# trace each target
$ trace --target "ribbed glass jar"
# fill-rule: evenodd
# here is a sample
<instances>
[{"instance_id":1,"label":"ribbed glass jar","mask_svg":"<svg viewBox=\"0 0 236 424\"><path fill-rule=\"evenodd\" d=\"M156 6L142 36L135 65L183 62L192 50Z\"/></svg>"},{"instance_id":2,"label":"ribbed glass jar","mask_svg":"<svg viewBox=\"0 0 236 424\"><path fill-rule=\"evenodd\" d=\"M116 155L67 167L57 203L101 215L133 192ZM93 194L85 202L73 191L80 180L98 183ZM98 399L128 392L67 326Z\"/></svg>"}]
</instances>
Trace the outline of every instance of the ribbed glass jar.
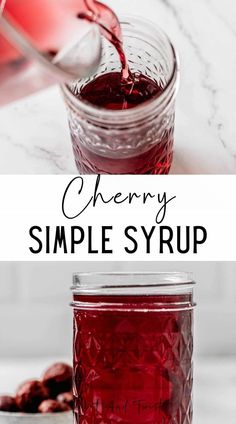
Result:
<instances>
[{"instance_id":1,"label":"ribbed glass jar","mask_svg":"<svg viewBox=\"0 0 236 424\"><path fill-rule=\"evenodd\" d=\"M74 374L75 424L96 424L101 423L118 424L174 424L192 424L192 394L193 310L193 282L190 275L183 273L129 273L119 274L95 273L93 274L78 274L74 275L73 294L74 322Z\"/></svg>"},{"instance_id":2,"label":"ribbed glass jar","mask_svg":"<svg viewBox=\"0 0 236 424\"><path fill-rule=\"evenodd\" d=\"M63 92L69 115L69 123L76 165L81 174L168 174L172 162L175 104L175 100L179 79L178 64L175 50L168 38L156 25L141 19L128 17L121 20L124 42L124 48L131 72L150 78L162 88L162 93L131 109L121 110L110 110L92 105L80 98L80 93L85 86L99 76L112 72L120 71L120 60L113 46L104 40L100 66L95 75L85 80L80 80L62 87Z\"/></svg>"}]
</instances>

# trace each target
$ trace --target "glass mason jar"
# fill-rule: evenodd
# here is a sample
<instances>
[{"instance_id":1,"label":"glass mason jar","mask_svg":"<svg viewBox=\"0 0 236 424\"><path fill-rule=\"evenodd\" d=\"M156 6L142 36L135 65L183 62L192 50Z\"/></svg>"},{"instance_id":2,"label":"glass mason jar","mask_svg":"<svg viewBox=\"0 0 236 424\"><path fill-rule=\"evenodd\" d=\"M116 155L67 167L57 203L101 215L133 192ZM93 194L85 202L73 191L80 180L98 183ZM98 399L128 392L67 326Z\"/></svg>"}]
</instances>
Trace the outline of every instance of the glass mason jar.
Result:
<instances>
[{"instance_id":1,"label":"glass mason jar","mask_svg":"<svg viewBox=\"0 0 236 424\"><path fill-rule=\"evenodd\" d=\"M74 381L73 386L75 402L75 423L95 424L100 422L118 424L147 424L152 423L173 424L192 424L192 367L193 335L192 331L193 319L193 281L187 273L110 273L74 274L73 295L74 321Z\"/></svg>"},{"instance_id":2,"label":"glass mason jar","mask_svg":"<svg viewBox=\"0 0 236 424\"><path fill-rule=\"evenodd\" d=\"M166 35L152 23L138 18L128 17L121 21L124 43L124 48L131 72L144 75L156 82L162 89L161 94L131 109L121 110L111 110L100 108L80 99L80 93L84 86L103 74L120 71L120 60L114 48L110 43L103 39L102 59L95 75L89 78L80 80L73 83L64 85L62 89L69 115L69 123L76 165L80 174L168 174L171 165L173 154L173 141L175 106L175 100L179 80L178 63L176 53L173 46Z\"/></svg>"}]
</instances>

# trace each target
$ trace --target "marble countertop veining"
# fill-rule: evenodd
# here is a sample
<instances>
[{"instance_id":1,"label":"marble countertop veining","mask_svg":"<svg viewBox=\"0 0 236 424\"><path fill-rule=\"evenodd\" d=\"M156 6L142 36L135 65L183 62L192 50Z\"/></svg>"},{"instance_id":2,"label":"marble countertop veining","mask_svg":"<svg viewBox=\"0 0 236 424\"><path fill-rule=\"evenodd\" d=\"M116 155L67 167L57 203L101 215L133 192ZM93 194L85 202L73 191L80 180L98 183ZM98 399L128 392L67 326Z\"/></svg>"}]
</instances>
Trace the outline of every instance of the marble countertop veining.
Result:
<instances>
[{"instance_id":1,"label":"marble countertop veining","mask_svg":"<svg viewBox=\"0 0 236 424\"><path fill-rule=\"evenodd\" d=\"M107 0L108 5L114 6L118 13L134 13L150 19L162 27L174 42L179 53L181 66L181 83L177 103L174 163L170 172L192 174L236 174L236 117L235 112L236 76L236 0L174 0ZM58 88L54 87L10 105L0 110L0 173L39 174L47 174L76 173L64 105Z\"/></svg>"},{"instance_id":2,"label":"marble countertop veining","mask_svg":"<svg viewBox=\"0 0 236 424\"><path fill-rule=\"evenodd\" d=\"M195 385L194 390L194 417L193 424L219 424L226 423L231 424L235 422L236 416L236 357L228 358L199 358L195 359L194 376ZM43 370L56 360L49 358L47 359L40 359L14 360L9 361L0 360L0 393L13 393L20 382L24 381L28 378L37 378L41 375Z\"/></svg>"}]
</instances>

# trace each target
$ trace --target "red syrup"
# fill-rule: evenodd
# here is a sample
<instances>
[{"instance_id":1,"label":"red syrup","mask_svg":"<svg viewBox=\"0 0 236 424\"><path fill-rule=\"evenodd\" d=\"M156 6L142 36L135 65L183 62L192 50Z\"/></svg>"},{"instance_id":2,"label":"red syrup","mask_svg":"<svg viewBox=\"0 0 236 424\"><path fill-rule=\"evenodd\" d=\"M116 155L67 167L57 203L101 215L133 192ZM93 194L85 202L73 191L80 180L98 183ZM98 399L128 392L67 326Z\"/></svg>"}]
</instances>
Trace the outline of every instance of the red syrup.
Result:
<instances>
[{"instance_id":1,"label":"red syrup","mask_svg":"<svg viewBox=\"0 0 236 424\"><path fill-rule=\"evenodd\" d=\"M109 110L122 110L134 108L144 103L157 97L163 92L163 88L150 78L145 75L137 73L131 73L123 47L122 34L121 27L118 19L112 10L102 3L91 1L89 6L87 1L87 12L78 13L78 17L98 24L107 40L113 44L119 56L121 65L121 72L112 72L100 75L85 85L80 92L75 96L98 107ZM138 150L136 154L113 158L98 154L86 147L86 143L79 139L77 135L72 133L72 140L75 159L77 167L81 174L168 174L170 169L173 157L173 128L163 131L157 137L156 142L152 140L152 147L146 147L145 151ZM146 129L140 128L140 138L144 139L147 138Z\"/></svg>"},{"instance_id":2,"label":"red syrup","mask_svg":"<svg viewBox=\"0 0 236 424\"><path fill-rule=\"evenodd\" d=\"M117 174L144 175L157 175L168 174L173 160L173 128L169 131L165 131L161 139L157 140L157 144L149 150L134 156L126 158L112 158L99 155L90 150L81 143L76 135L72 134L72 142L75 159L75 161L77 168L81 174L108 174L113 175Z\"/></svg>"},{"instance_id":3,"label":"red syrup","mask_svg":"<svg viewBox=\"0 0 236 424\"><path fill-rule=\"evenodd\" d=\"M76 137L72 134L74 152L77 166L82 174L90 174L94 173L101 174L168 174L172 162L173 140L173 129L163 132L161 138L157 140L154 146L143 153L131 157L113 158L98 155L86 148L84 144L79 142ZM121 110L134 108L158 96L164 91L158 84L146 76L139 74L135 74L133 81L132 88L130 91L130 85L123 84L120 73L114 72L101 75L83 87L78 97L98 107L110 110ZM146 138L146 130L141 128L140 131L144 131L143 138Z\"/></svg>"},{"instance_id":4,"label":"red syrup","mask_svg":"<svg viewBox=\"0 0 236 424\"><path fill-rule=\"evenodd\" d=\"M161 94L163 90L151 79L141 74L133 75L132 89L122 82L121 76L119 72L112 72L101 75L83 87L80 93L80 98L89 102L96 106L98 106L110 110L121 110L133 108Z\"/></svg>"},{"instance_id":5,"label":"red syrup","mask_svg":"<svg viewBox=\"0 0 236 424\"><path fill-rule=\"evenodd\" d=\"M192 309L181 309L181 302L191 303L190 296L175 295L171 296L75 296L76 301L84 302L83 308L74 310L74 384L75 406L75 424L192 424L192 404L191 400L192 382ZM95 306L86 308L86 302L95 302ZM179 310L174 310L173 302L178 304ZM102 302L106 307L99 307ZM108 307L109 301L113 304Z\"/></svg>"}]
</instances>

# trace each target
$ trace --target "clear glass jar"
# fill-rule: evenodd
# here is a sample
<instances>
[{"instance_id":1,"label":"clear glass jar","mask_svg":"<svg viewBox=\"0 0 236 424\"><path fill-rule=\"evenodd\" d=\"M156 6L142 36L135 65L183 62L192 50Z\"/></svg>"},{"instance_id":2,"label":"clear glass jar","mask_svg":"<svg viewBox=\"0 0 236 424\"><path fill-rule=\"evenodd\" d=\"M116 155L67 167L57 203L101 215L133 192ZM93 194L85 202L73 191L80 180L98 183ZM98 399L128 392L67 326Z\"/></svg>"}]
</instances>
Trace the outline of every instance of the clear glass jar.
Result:
<instances>
[{"instance_id":1,"label":"clear glass jar","mask_svg":"<svg viewBox=\"0 0 236 424\"><path fill-rule=\"evenodd\" d=\"M193 282L191 276L185 273L92 273L74 275L73 294L74 322L74 382L73 386L75 401L75 423L93 424L97 422L127 424L145 424L152 423L173 424L192 424L192 394L193 310Z\"/></svg>"},{"instance_id":2,"label":"clear glass jar","mask_svg":"<svg viewBox=\"0 0 236 424\"><path fill-rule=\"evenodd\" d=\"M112 45L103 39L102 59L96 74L90 78L77 81L72 84L63 85L62 89L69 115L69 123L76 165L81 174L164 174L168 173L172 162L175 103L175 99L179 80L178 63L175 50L168 38L156 25L141 19L128 17L121 20L124 43L124 48L129 64L131 72L141 74L148 77L164 89L160 95L134 108L125 110L109 110L97 107L78 98L84 86L97 77L108 72L120 71L120 60Z\"/></svg>"}]
</instances>

